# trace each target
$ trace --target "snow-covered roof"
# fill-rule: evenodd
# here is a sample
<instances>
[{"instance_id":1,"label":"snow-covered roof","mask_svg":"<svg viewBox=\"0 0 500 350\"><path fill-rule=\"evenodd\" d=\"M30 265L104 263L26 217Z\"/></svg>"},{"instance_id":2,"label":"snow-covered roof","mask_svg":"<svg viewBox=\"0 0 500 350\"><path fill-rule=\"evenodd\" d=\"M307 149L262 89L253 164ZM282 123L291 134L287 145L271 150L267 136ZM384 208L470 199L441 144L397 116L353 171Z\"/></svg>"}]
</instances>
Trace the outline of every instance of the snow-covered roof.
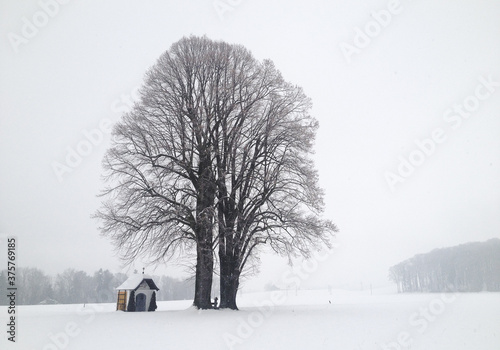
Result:
<instances>
[{"instance_id":1,"label":"snow-covered roof","mask_svg":"<svg viewBox=\"0 0 500 350\"><path fill-rule=\"evenodd\" d=\"M145 280L148 285L151 289L159 290L155 284L151 276L143 274L135 274L131 276L124 282L118 287L117 286L116 290L136 290L143 281Z\"/></svg>"}]
</instances>

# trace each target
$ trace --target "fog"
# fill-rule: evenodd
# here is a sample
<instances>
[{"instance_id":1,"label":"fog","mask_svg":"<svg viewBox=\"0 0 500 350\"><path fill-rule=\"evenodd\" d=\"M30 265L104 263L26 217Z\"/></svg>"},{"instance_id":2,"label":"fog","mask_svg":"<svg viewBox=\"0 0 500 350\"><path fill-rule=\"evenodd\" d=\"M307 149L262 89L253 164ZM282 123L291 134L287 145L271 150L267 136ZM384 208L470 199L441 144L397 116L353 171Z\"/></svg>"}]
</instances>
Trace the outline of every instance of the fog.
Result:
<instances>
[{"instance_id":1,"label":"fog","mask_svg":"<svg viewBox=\"0 0 500 350\"><path fill-rule=\"evenodd\" d=\"M5 261L5 237L18 237L18 263L56 274L70 267L91 272L102 268L127 273L146 266L146 272L185 276L185 269L172 261L158 267L139 262L132 266L123 266L108 239L99 235L98 222L90 218L101 203L96 196L103 187L101 160L110 143L110 128L132 104L145 72L176 40L192 34L244 45L259 59L271 58L286 80L301 86L314 103L312 113L320 124L315 147L315 161L325 193L326 215L341 229L334 240L334 249L306 265L298 258L293 273L285 260L264 249L259 273L244 283L250 289L290 279L295 272L308 274L303 286L322 287L328 285L353 289L387 285L389 267L416 254L443 247L500 237L500 117L500 44L500 3L493 1L367 1L231 1L227 0L178 2L170 1L125 2L117 1L5 1L0 2L0 164L0 257Z\"/></svg>"}]
</instances>

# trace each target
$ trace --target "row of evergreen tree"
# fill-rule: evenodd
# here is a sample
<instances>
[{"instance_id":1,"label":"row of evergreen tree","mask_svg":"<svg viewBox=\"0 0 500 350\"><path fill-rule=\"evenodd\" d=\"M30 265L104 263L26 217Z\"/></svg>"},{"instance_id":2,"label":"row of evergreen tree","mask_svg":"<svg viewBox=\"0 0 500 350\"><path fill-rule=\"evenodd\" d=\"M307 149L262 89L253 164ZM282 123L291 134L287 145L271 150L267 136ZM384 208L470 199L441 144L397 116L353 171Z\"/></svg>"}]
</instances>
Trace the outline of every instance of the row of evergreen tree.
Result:
<instances>
[{"instance_id":1,"label":"row of evergreen tree","mask_svg":"<svg viewBox=\"0 0 500 350\"><path fill-rule=\"evenodd\" d=\"M16 303L20 305L30 305L42 303L59 303L63 304L82 303L103 303L116 302L116 288L127 279L127 275L120 273L113 273L108 270L101 269L90 275L83 271L68 269L54 277L48 275L37 268L18 268L16 272L16 284L17 288ZM190 280L181 280L166 276L154 276L154 280L159 289L156 296L158 301L169 300L178 300L191 299L194 293L194 282ZM3 269L0 273L0 290L7 291L7 271ZM6 293L1 293L0 298L0 305L7 305L8 301Z\"/></svg>"},{"instance_id":2,"label":"row of evergreen tree","mask_svg":"<svg viewBox=\"0 0 500 350\"><path fill-rule=\"evenodd\" d=\"M437 249L425 254L419 254L390 268L388 277L397 284L398 292L467 292L490 291L500 291L500 239L492 239L485 242L475 242L447 248Z\"/></svg>"}]
</instances>

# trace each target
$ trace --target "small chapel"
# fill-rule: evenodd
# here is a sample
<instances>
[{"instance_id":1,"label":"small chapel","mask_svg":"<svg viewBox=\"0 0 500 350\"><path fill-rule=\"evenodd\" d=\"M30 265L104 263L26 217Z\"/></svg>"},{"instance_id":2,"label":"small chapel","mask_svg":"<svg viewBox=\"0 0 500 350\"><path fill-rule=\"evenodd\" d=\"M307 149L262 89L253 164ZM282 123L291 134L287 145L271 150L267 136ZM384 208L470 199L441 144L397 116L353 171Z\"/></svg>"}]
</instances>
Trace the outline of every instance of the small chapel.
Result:
<instances>
[{"instance_id":1,"label":"small chapel","mask_svg":"<svg viewBox=\"0 0 500 350\"><path fill-rule=\"evenodd\" d=\"M117 288L117 310L132 312L142 312L155 311L157 307L156 300L156 293L159 289L156 285L151 276L143 274L135 274L131 276Z\"/></svg>"}]
</instances>

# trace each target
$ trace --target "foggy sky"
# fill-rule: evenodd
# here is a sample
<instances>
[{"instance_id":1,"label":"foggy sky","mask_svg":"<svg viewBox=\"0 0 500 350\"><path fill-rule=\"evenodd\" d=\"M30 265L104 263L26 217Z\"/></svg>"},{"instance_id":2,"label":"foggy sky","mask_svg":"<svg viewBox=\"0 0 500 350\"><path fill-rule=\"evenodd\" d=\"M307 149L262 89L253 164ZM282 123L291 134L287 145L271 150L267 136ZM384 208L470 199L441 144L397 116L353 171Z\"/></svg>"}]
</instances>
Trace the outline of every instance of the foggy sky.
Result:
<instances>
[{"instance_id":1,"label":"foggy sky","mask_svg":"<svg viewBox=\"0 0 500 350\"><path fill-rule=\"evenodd\" d=\"M244 45L257 59L272 59L286 80L303 87L314 104L312 113L320 124L315 147L315 161L325 193L326 215L340 227L333 251L304 279L304 286L324 286L328 284L349 288L387 283L387 269L396 262L436 248L500 237L500 41L500 3L494 0L474 1L284 1L241 0L151 1L33 1L1 0L0 11L0 239L13 235L19 238L19 265L37 267L53 275L71 267L91 272L102 267L128 273L131 269L123 269L109 241L99 235L98 222L90 218L101 202L96 196L103 187L101 160L110 143L109 128L130 105L136 88L141 84L145 72L173 42L192 34ZM254 285L281 280L288 273L285 260L263 255L260 277L254 277ZM155 271L180 275L173 261ZM4 257L6 248L2 242L0 256ZM152 274L154 267L147 265L146 270Z\"/></svg>"}]
</instances>

